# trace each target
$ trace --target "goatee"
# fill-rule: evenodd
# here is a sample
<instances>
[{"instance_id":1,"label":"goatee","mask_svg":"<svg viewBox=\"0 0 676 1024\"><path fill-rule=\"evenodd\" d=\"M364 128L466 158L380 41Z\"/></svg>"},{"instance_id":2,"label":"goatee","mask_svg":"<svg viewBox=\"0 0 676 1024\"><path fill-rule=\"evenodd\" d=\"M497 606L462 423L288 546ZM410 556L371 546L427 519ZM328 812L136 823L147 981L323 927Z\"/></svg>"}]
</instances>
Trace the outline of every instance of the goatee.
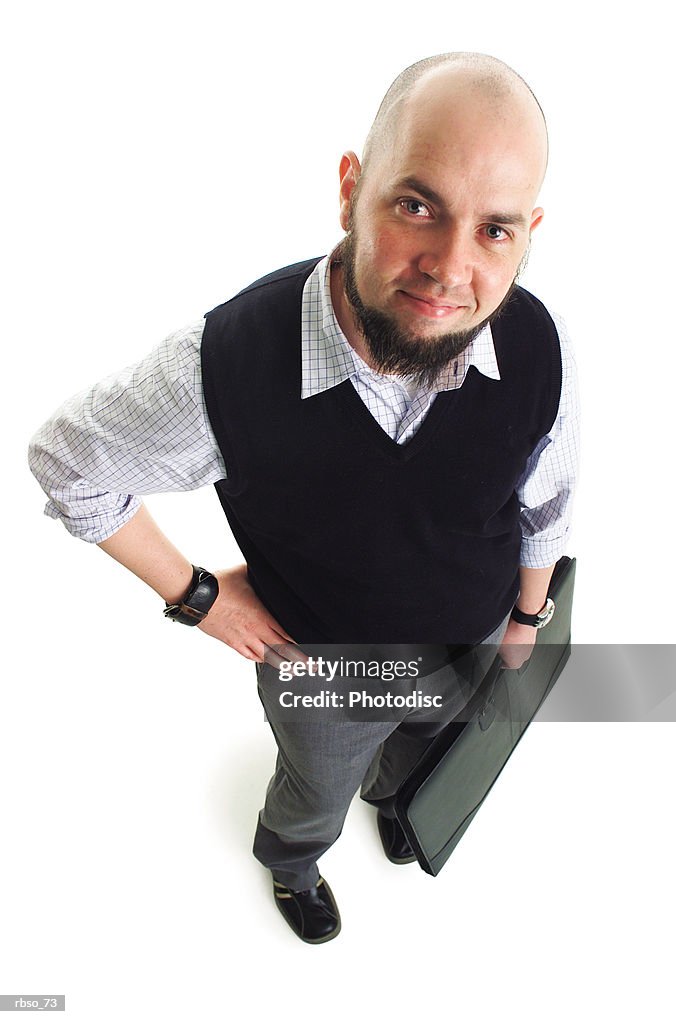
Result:
<instances>
[{"instance_id":1,"label":"goatee","mask_svg":"<svg viewBox=\"0 0 676 1024\"><path fill-rule=\"evenodd\" d=\"M431 386L440 373L467 348L489 322L495 319L508 301L515 287L518 273L497 309L481 322L468 330L451 332L432 338L427 337L403 330L392 317L375 308L366 306L362 300L357 287L355 269L355 231L349 229L336 254L335 262L342 263L345 293L374 365L378 372L410 377L418 386ZM520 272L525 262L525 258L519 268Z\"/></svg>"}]
</instances>

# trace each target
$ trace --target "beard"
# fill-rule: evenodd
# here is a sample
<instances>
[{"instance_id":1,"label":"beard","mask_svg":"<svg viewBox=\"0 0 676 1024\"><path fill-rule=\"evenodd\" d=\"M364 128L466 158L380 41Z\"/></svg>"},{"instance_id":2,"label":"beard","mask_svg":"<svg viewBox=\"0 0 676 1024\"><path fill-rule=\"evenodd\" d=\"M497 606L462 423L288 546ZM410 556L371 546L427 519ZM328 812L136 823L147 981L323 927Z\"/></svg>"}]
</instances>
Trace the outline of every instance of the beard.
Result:
<instances>
[{"instance_id":1,"label":"beard","mask_svg":"<svg viewBox=\"0 0 676 1024\"><path fill-rule=\"evenodd\" d=\"M488 317L469 329L447 333L431 338L402 329L394 317L376 308L364 305L356 283L356 241L354 227L348 223L348 231L336 254L336 262L342 264L345 293L375 367L379 373L408 376L419 386L431 386L439 374L472 343L485 326L496 318L510 299L527 258L526 253L508 290L498 306Z\"/></svg>"}]
</instances>

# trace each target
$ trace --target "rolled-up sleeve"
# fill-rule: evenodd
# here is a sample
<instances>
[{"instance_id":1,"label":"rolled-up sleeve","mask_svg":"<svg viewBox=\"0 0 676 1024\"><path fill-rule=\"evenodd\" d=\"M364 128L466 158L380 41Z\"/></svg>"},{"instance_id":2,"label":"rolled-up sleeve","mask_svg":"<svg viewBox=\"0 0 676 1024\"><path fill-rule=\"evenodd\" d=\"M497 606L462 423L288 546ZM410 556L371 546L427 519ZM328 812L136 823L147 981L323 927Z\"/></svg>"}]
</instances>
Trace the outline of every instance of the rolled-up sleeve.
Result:
<instances>
[{"instance_id":1,"label":"rolled-up sleeve","mask_svg":"<svg viewBox=\"0 0 676 1024\"><path fill-rule=\"evenodd\" d=\"M200 348L203 319L170 335L144 359L67 400L34 435L29 446L29 465L49 499L45 507L46 515L61 520L71 534L94 544L107 539L129 520L139 508L141 495L170 491L192 490L226 477L225 467L207 417L201 382Z\"/></svg>"},{"instance_id":2,"label":"rolled-up sleeve","mask_svg":"<svg viewBox=\"0 0 676 1024\"><path fill-rule=\"evenodd\" d=\"M517 486L517 493L521 506L521 528L522 532L521 563L524 567L541 568L553 565L564 552L570 528L573 497L578 474L580 413L576 366L567 329L560 317L553 315L561 344L562 380L560 403L556 419L550 431L537 445Z\"/></svg>"}]
</instances>

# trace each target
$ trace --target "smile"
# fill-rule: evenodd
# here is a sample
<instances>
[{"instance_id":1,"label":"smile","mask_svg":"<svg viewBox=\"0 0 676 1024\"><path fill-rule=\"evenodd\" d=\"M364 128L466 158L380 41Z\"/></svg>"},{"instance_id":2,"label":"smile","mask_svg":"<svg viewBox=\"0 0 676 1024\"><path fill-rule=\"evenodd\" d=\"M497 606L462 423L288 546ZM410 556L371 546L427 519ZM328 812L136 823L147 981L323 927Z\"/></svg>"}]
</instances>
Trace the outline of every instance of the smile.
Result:
<instances>
[{"instance_id":1,"label":"smile","mask_svg":"<svg viewBox=\"0 0 676 1024\"><path fill-rule=\"evenodd\" d=\"M447 317L452 315L465 308L465 306L442 303L437 300L424 298L402 290L397 293L408 306L424 316L436 319Z\"/></svg>"}]
</instances>

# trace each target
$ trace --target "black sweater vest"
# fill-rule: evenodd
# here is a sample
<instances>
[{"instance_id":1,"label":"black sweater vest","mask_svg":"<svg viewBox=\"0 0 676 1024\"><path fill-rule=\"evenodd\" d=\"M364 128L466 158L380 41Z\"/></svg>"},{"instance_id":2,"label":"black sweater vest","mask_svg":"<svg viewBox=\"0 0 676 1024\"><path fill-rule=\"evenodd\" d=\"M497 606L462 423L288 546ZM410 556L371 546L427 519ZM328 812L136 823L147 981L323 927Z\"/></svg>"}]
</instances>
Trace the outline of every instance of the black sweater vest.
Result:
<instances>
[{"instance_id":1,"label":"black sweater vest","mask_svg":"<svg viewBox=\"0 0 676 1024\"><path fill-rule=\"evenodd\" d=\"M391 440L368 411L349 381L301 401L301 304L304 285L317 259L274 272L207 314L202 345L203 385L208 415L226 465L227 478L215 484L220 501L246 561L251 584L267 608L298 643L479 643L509 612L517 596L521 531L515 486L533 450L555 421L561 391L561 356L556 328L542 303L519 287L492 327L501 380L491 380L471 366L460 389L439 393L413 438L402 446Z\"/></svg>"}]
</instances>

